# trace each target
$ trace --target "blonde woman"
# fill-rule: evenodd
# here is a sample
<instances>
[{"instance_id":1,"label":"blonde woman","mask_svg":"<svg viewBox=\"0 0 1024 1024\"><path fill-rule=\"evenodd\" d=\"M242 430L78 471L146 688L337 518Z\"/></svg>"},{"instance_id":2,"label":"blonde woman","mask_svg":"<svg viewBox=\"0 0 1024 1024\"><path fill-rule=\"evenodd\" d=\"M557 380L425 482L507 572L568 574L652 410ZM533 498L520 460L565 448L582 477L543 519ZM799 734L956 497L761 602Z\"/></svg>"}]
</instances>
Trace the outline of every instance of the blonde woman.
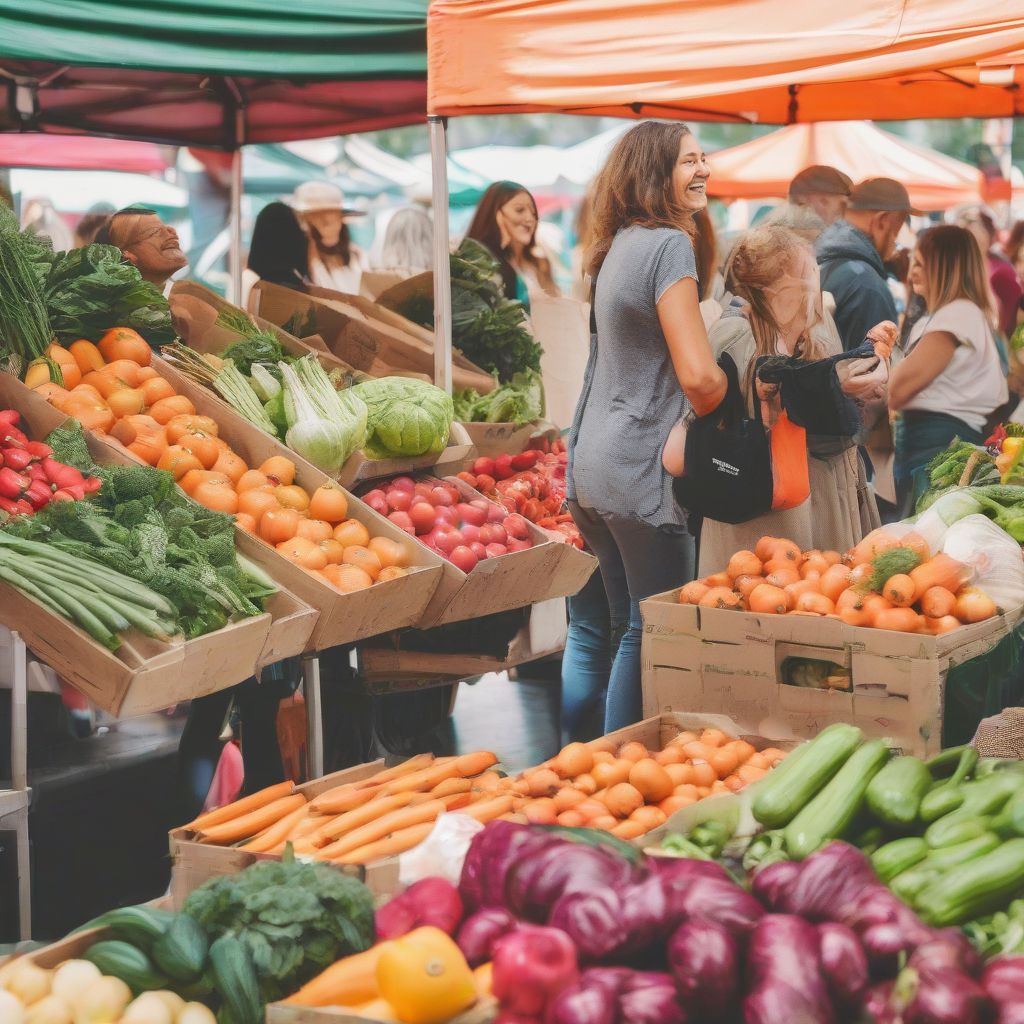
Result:
<instances>
[{"instance_id":1,"label":"blonde woman","mask_svg":"<svg viewBox=\"0 0 1024 1024\"><path fill-rule=\"evenodd\" d=\"M925 303L926 313L915 325L907 340L905 359L893 370L889 387L889 410L898 413L894 431L897 504L904 515L909 514L927 486L927 463L955 438L977 444L984 442L988 417L1008 400L1008 389L995 340L996 314L981 249L967 228L945 225L928 229L919 236L911 263L909 284Z\"/></svg>"},{"instance_id":2,"label":"blonde woman","mask_svg":"<svg viewBox=\"0 0 1024 1024\"><path fill-rule=\"evenodd\" d=\"M780 355L813 362L842 352L842 343L831 317L823 311L818 267L809 241L787 228L771 224L749 231L735 246L726 269L726 286L743 304L729 306L709 331L709 340L716 359L727 352L735 362L751 415L754 401L774 399L774 389L755 384L754 369L757 358ZM758 538L767 535L790 538L803 549L818 548L843 550L859 541L865 532L878 524L877 510L868 490L854 438L808 438L810 497L797 508L775 512L735 526L707 519L703 520L698 573L702 576L722 570L735 550L754 549Z\"/></svg>"}]
</instances>

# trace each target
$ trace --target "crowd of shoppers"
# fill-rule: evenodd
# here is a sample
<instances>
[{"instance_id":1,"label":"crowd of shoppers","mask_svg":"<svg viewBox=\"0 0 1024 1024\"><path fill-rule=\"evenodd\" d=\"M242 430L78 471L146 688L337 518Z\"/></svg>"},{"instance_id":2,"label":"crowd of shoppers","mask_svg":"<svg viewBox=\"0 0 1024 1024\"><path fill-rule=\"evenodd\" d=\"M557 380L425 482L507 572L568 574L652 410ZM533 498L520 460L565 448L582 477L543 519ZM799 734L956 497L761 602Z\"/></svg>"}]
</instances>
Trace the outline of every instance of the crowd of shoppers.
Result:
<instances>
[{"instance_id":1,"label":"crowd of shoppers","mask_svg":"<svg viewBox=\"0 0 1024 1024\"><path fill-rule=\"evenodd\" d=\"M730 555L766 535L790 537L803 548L846 549L880 523L876 490L889 499L880 503L889 519L910 515L926 484L926 463L956 437L981 444L991 424L1009 411L1006 344L1022 315L1020 268L1024 263L1024 225L1014 230L1001 250L993 218L983 209L962 211L958 223L929 227L912 240L910 218L921 217L902 183L886 177L854 183L838 169L815 165L796 175L785 204L723 251L718 250L705 194L710 167L693 133L679 124L644 122L624 134L589 192L587 217L589 244L581 266L594 279L590 360L570 436L570 509L590 549L599 559L604 603L594 578L577 601L579 642L563 664L563 737L585 740L640 718L640 600L724 568ZM814 407L833 403L837 427L805 430L810 495L802 504L735 522L700 521L674 499L673 477L687 473L688 431L697 418L716 413L725 393L724 356L736 366L747 417L758 411L768 430L785 411L779 387L762 381L763 364L808 367L823 384Z\"/></svg>"}]
</instances>

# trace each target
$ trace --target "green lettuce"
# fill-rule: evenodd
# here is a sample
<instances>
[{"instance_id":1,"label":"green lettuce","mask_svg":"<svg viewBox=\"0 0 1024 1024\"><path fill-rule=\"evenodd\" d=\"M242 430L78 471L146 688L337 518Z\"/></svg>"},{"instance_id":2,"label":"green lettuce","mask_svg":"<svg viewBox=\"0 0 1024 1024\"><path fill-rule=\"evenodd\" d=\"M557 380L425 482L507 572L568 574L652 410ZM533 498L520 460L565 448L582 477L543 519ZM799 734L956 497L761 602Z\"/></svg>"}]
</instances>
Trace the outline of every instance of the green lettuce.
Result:
<instances>
[{"instance_id":1,"label":"green lettuce","mask_svg":"<svg viewBox=\"0 0 1024 1024\"><path fill-rule=\"evenodd\" d=\"M440 453L447 446L454 410L452 398L444 391L427 382L402 377L387 377L357 384L350 390L367 405L367 439L364 450L370 458L379 459Z\"/></svg>"}]
</instances>

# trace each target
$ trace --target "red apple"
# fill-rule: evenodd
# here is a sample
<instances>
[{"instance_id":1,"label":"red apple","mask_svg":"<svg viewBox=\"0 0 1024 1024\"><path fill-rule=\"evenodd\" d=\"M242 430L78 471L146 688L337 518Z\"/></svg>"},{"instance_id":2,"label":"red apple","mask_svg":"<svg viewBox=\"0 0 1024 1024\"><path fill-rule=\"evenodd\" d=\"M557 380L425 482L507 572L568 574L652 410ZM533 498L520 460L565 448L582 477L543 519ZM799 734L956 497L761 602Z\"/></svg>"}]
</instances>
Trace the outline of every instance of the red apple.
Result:
<instances>
[{"instance_id":1,"label":"red apple","mask_svg":"<svg viewBox=\"0 0 1024 1024\"><path fill-rule=\"evenodd\" d=\"M470 548L464 545L459 545L452 550L448 556L450 561L459 569L465 573L470 573L476 566L478 562L478 558Z\"/></svg>"},{"instance_id":2,"label":"red apple","mask_svg":"<svg viewBox=\"0 0 1024 1024\"><path fill-rule=\"evenodd\" d=\"M450 506L454 504L452 497L448 490L440 484L432 488L430 495L431 502L436 506Z\"/></svg>"},{"instance_id":3,"label":"red apple","mask_svg":"<svg viewBox=\"0 0 1024 1024\"><path fill-rule=\"evenodd\" d=\"M508 553L508 549L504 544L496 543L489 543L485 549L488 557L499 557Z\"/></svg>"},{"instance_id":4,"label":"red apple","mask_svg":"<svg viewBox=\"0 0 1024 1024\"><path fill-rule=\"evenodd\" d=\"M457 513L455 509L449 506L435 506L432 504L437 522L455 526L459 521Z\"/></svg>"},{"instance_id":5,"label":"red apple","mask_svg":"<svg viewBox=\"0 0 1024 1024\"><path fill-rule=\"evenodd\" d=\"M530 535L526 520L520 515L514 514L504 518L503 525L505 530L509 536L522 540L528 539Z\"/></svg>"},{"instance_id":6,"label":"red apple","mask_svg":"<svg viewBox=\"0 0 1024 1024\"><path fill-rule=\"evenodd\" d=\"M460 503L455 506L457 511L463 522L477 526L482 526L487 520L487 513L485 509L481 509L475 506L475 504Z\"/></svg>"},{"instance_id":7,"label":"red apple","mask_svg":"<svg viewBox=\"0 0 1024 1024\"><path fill-rule=\"evenodd\" d=\"M414 492L415 488L415 482L411 477L405 476L399 476L394 478L390 482L390 489L397 490L406 491L410 493Z\"/></svg>"},{"instance_id":8,"label":"red apple","mask_svg":"<svg viewBox=\"0 0 1024 1024\"><path fill-rule=\"evenodd\" d=\"M485 513L488 512L493 503L483 498L477 498L469 502L469 504Z\"/></svg>"},{"instance_id":9,"label":"red apple","mask_svg":"<svg viewBox=\"0 0 1024 1024\"><path fill-rule=\"evenodd\" d=\"M510 552L517 552L526 550L532 548L532 541L528 539L524 540L515 538L510 538L507 547Z\"/></svg>"},{"instance_id":10,"label":"red apple","mask_svg":"<svg viewBox=\"0 0 1024 1024\"><path fill-rule=\"evenodd\" d=\"M387 498L389 507L394 511L407 511L411 508L413 493L410 491L393 487L388 493Z\"/></svg>"}]
</instances>

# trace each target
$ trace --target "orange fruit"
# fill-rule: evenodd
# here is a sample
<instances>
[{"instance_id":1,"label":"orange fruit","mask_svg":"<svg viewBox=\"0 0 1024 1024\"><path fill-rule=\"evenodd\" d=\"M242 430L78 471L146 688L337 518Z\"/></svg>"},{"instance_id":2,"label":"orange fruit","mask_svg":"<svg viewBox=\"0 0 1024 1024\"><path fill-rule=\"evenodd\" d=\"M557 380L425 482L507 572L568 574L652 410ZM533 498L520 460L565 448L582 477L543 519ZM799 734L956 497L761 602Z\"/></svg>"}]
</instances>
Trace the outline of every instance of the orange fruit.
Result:
<instances>
[{"instance_id":1,"label":"orange fruit","mask_svg":"<svg viewBox=\"0 0 1024 1024\"><path fill-rule=\"evenodd\" d=\"M355 519L348 519L334 528L334 538L347 547L353 545L365 547L368 545L370 538L368 530L362 523Z\"/></svg>"}]
</instances>

